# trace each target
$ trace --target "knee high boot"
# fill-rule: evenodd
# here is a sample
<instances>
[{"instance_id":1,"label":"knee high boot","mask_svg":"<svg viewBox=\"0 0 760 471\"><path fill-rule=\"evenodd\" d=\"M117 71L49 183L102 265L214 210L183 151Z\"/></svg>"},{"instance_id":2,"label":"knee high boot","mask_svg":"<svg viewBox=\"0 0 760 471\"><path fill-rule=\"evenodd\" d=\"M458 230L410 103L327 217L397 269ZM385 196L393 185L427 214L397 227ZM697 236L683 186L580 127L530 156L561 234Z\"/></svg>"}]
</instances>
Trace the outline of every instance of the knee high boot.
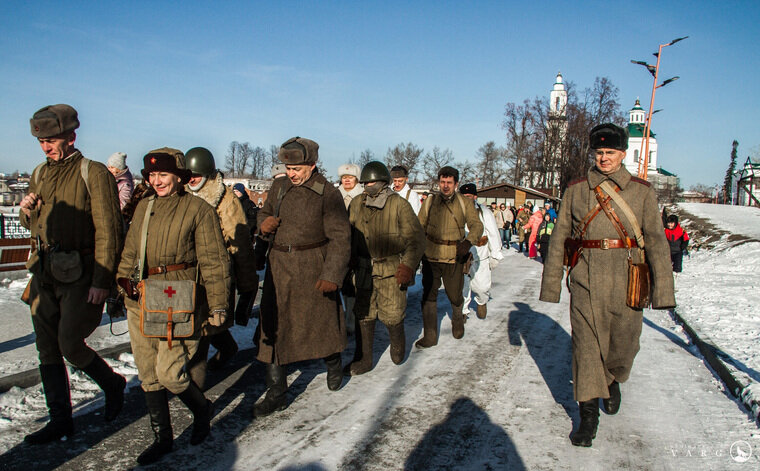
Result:
<instances>
[{"instance_id":1,"label":"knee high boot","mask_svg":"<svg viewBox=\"0 0 760 471\"><path fill-rule=\"evenodd\" d=\"M210 433L210 422L213 412L213 404L204 395L198 386L192 381L190 381L188 388L177 396L191 411L194 417L193 426L190 443L193 445L197 445L203 442Z\"/></svg>"},{"instance_id":2,"label":"knee high boot","mask_svg":"<svg viewBox=\"0 0 760 471\"><path fill-rule=\"evenodd\" d=\"M463 305L455 306L452 305L452 334L455 339L461 339L464 335L465 328L464 327L464 318L462 312Z\"/></svg>"},{"instance_id":3,"label":"knee high boot","mask_svg":"<svg viewBox=\"0 0 760 471\"><path fill-rule=\"evenodd\" d=\"M341 353L337 352L324 358L327 371L327 385L329 390L335 391L341 388L343 377L343 370L342 366ZM370 353L370 359L371 357L371 351Z\"/></svg>"},{"instance_id":4,"label":"knee high boot","mask_svg":"<svg viewBox=\"0 0 760 471\"><path fill-rule=\"evenodd\" d=\"M387 326L390 340L390 355L394 364L398 365L402 363L404 358L406 346L405 337L404 323L403 320L399 323L394 325Z\"/></svg>"},{"instance_id":5,"label":"knee high boot","mask_svg":"<svg viewBox=\"0 0 760 471\"><path fill-rule=\"evenodd\" d=\"M234 356L238 351L238 346L234 338L228 329L216 334L208 337L210 344L216 348L217 352L212 358L208 360L208 369L213 370L218 370L224 367Z\"/></svg>"},{"instance_id":6,"label":"knee high boot","mask_svg":"<svg viewBox=\"0 0 760 471\"><path fill-rule=\"evenodd\" d=\"M372 369L374 333L376 322L374 319L364 319L356 322L357 326L355 339L356 343L356 348L353 360L348 367L346 372L348 376L354 376L364 374Z\"/></svg>"},{"instance_id":7,"label":"knee high boot","mask_svg":"<svg viewBox=\"0 0 760 471\"><path fill-rule=\"evenodd\" d=\"M40 365L39 369L46 401L50 416L50 420L42 429L25 436L24 441L31 444L43 444L58 440L63 437L72 435L74 431L73 426L72 411L67 370L65 364L56 364L54 365Z\"/></svg>"},{"instance_id":8,"label":"knee high boot","mask_svg":"<svg viewBox=\"0 0 760 471\"><path fill-rule=\"evenodd\" d=\"M122 376L114 372L113 370L100 356L96 355L89 365L81 369L99 385L104 392L105 398L104 418L106 422L110 422L116 418L122 409L124 401L124 391L126 384L126 379Z\"/></svg>"},{"instance_id":9,"label":"knee high boot","mask_svg":"<svg viewBox=\"0 0 760 471\"><path fill-rule=\"evenodd\" d=\"M347 331L348 334L353 334L357 331L356 327L357 325L358 319L355 319L354 308L356 297L352 296L345 296L345 312Z\"/></svg>"},{"instance_id":10,"label":"knee high boot","mask_svg":"<svg viewBox=\"0 0 760 471\"><path fill-rule=\"evenodd\" d=\"M593 438L595 438L599 420L599 416L598 397L588 401L579 402L581 422L577 431L571 433L571 443L575 446L591 447Z\"/></svg>"},{"instance_id":11,"label":"knee high boot","mask_svg":"<svg viewBox=\"0 0 760 471\"><path fill-rule=\"evenodd\" d=\"M149 414L151 427L154 433L154 441L149 447L138 456L137 461L139 465L145 465L153 463L157 461L164 455L172 451L173 443L173 434L171 423L167 392L164 388L163 390L145 392L145 400Z\"/></svg>"},{"instance_id":12,"label":"knee high boot","mask_svg":"<svg viewBox=\"0 0 760 471\"><path fill-rule=\"evenodd\" d=\"M287 406L286 396L287 388L287 379L285 367L273 363L265 365L265 381L267 388L266 394L263 400L254 405L254 417L263 417L271 414L276 411L283 411Z\"/></svg>"},{"instance_id":13,"label":"knee high boot","mask_svg":"<svg viewBox=\"0 0 760 471\"><path fill-rule=\"evenodd\" d=\"M429 301L424 303L422 307L423 329L424 334L422 339L418 340L415 344L418 348L427 348L437 345L438 339L437 303L435 302Z\"/></svg>"}]
</instances>

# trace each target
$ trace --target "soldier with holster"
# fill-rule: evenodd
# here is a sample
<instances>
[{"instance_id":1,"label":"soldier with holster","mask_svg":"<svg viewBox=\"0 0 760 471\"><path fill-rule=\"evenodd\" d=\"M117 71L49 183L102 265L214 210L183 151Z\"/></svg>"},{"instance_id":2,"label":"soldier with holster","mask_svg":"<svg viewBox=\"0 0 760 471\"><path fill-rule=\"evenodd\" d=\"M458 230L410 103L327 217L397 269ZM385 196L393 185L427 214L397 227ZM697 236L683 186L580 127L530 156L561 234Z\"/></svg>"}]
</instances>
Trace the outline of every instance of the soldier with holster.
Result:
<instances>
[{"instance_id":1,"label":"soldier with holster","mask_svg":"<svg viewBox=\"0 0 760 471\"><path fill-rule=\"evenodd\" d=\"M32 249L27 266L33 276L30 282L29 300L40 364L40 374L51 421L40 430L25 436L25 442L37 444L57 440L73 433L72 410L67 371L63 358L83 371L103 389L105 396L105 421L113 421L122 409L126 379L114 371L85 341L100 323L105 301L113 284L118 255L123 242L122 223L115 180L102 163L86 160L74 146L79 121L76 110L68 105L61 104L43 107L30 119L32 135L36 137L48 159L34 170L30 182L29 192L21 202L20 223L31 231Z\"/></svg>"},{"instance_id":2,"label":"soldier with holster","mask_svg":"<svg viewBox=\"0 0 760 471\"><path fill-rule=\"evenodd\" d=\"M439 193L435 193L426 199L419 213L419 219L426 235L427 241L422 263L423 287L422 308L424 336L414 344L421 349L437 345L438 337L437 296L442 281L452 307L452 336L458 340L464 336L464 320L462 312L464 300L463 293L464 273L470 271L466 264L470 257L470 248L477 244L483 233L483 226L473 205L456 191L459 178L459 171L446 165L439 170L438 175ZM468 234L465 230L465 224L470 229Z\"/></svg>"},{"instance_id":3,"label":"soldier with holster","mask_svg":"<svg viewBox=\"0 0 760 471\"><path fill-rule=\"evenodd\" d=\"M349 220L352 226L352 263L356 276L357 297L355 306L356 320L356 348L354 358L346 372L350 375L360 375L372 369L372 353L375 325L378 318L389 331L391 360L397 365L403 361L405 350L404 313L406 307L408 286L414 283L414 275L425 248L425 234L410 204L390 187L391 174L382 162L372 161L362 169L360 180L364 185L364 193L353 199L349 208Z\"/></svg>"}]
</instances>

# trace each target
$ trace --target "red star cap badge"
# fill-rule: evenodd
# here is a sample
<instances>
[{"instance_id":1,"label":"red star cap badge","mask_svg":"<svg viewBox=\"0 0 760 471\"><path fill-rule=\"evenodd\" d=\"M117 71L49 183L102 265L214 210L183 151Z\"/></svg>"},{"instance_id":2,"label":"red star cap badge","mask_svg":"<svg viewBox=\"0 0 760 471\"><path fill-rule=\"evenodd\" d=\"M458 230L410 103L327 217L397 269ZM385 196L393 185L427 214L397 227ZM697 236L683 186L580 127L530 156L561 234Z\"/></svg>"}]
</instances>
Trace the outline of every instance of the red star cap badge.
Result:
<instances>
[{"instance_id":1,"label":"red star cap badge","mask_svg":"<svg viewBox=\"0 0 760 471\"><path fill-rule=\"evenodd\" d=\"M152 157L151 160L151 164L156 164L157 160L155 157Z\"/></svg>"}]
</instances>

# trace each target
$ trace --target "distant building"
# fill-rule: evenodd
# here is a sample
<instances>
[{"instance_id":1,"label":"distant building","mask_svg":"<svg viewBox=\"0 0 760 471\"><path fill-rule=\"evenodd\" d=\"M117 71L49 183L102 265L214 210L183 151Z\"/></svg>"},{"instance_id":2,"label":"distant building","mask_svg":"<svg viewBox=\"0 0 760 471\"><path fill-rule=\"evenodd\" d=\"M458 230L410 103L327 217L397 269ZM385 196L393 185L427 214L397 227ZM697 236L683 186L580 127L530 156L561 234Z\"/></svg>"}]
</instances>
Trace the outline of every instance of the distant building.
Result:
<instances>
[{"instance_id":1,"label":"distant building","mask_svg":"<svg viewBox=\"0 0 760 471\"><path fill-rule=\"evenodd\" d=\"M224 184L230 187L238 183L242 183L246 189L250 199L258 206L264 205L262 204L267 200L268 192L272 185L272 179L264 180L259 179L237 178L224 178Z\"/></svg>"}]
</instances>

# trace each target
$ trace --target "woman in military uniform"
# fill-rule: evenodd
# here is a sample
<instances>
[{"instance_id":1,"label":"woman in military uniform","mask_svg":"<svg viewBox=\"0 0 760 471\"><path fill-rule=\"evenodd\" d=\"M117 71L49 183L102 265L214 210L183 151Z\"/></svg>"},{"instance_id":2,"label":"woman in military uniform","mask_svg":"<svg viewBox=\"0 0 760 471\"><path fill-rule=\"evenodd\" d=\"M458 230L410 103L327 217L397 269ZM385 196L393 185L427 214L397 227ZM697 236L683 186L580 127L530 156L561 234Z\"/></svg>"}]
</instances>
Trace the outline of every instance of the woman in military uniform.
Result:
<instances>
[{"instance_id":1,"label":"woman in military uniform","mask_svg":"<svg viewBox=\"0 0 760 471\"><path fill-rule=\"evenodd\" d=\"M186 372L188 361L197 351L203 324L222 325L226 319L230 286L229 259L217 217L213 208L201 199L186 192L184 188L192 173L184 168L184 155L178 149L162 148L149 152L144 158L143 178L151 185L151 195L143 199L137 207L127 236L118 271L120 286L125 286L125 278L134 282L144 279L197 281L195 333L190 337L170 340L143 336L141 328L140 306L134 298L126 300L129 330L133 353L146 399L155 440L136 460L142 465L155 462L172 449L173 437L168 404L167 390L178 396L194 415L191 444L196 445L202 442L209 433L212 405ZM146 240L144 248L144 263L139 263L143 236ZM152 206L147 222L147 235L142 234L149 206Z\"/></svg>"}]
</instances>

